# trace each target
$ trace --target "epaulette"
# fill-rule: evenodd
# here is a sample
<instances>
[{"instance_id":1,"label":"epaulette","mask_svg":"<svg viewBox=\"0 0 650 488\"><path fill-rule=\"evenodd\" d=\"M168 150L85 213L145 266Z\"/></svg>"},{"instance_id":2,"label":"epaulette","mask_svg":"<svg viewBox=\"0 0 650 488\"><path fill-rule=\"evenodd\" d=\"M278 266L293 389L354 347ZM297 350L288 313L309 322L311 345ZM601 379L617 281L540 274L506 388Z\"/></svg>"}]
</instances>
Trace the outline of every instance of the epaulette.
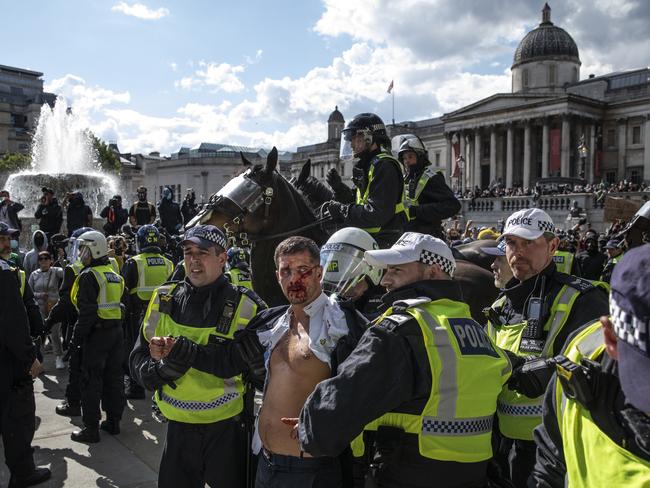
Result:
<instances>
[{"instance_id":1,"label":"epaulette","mask_svg":"<svg viewBox=\"0 0 650 488\"><path fill-rule=\"evenodd\" d=\"M554 279L560 283L571 287L583 293L595 288L594 284L589 280L560 272L555 272Z\"/></svg>"},{"instance_id":2,"label":"epaulette","mask_svg":"<svg viewBox=\"0 0 650 488\"><path fill-rule=\"evenodd\" d=\"M1 259L0 260L0 270L3 271L14 271L14 267L13 267L8 263L5 261Z\"/></svg>"},{"instance_id":3,"label":"epaulette","mask_svg":"<svg viewBox=\"0 0 650 488\"><path fill-rule=\"evenodd\" d=\"M268 307L264 300L260 297L253 291L241 285L237 285L236 287L239 292L240 293L245 295L249 298L259 307L267 308Z\"/></svg>"},{"instance_id":4,"label":"epaulette","mask_svg":"<svg viewBox=\"0 0 650 488\"><path fill-rule=\"evenodd\" d=\"M414 320L414 317L408 314L399 313L395 313L384 318L375 325L382 327L390 331L395 331L403 325L411 320Z\"/></svg>"},{"instance_id":5,"label":"epaulette","mask_svg":"<svg viewBox=\"0 0 650 488\"><path fill-rule=\"evenodd\" d=\"M409 308L415 307L431 302L431 299L427 297L419 297L417 298L400 300L393 303L392 308L395 313L404 312Z\"/></svg>"}]
</instances>

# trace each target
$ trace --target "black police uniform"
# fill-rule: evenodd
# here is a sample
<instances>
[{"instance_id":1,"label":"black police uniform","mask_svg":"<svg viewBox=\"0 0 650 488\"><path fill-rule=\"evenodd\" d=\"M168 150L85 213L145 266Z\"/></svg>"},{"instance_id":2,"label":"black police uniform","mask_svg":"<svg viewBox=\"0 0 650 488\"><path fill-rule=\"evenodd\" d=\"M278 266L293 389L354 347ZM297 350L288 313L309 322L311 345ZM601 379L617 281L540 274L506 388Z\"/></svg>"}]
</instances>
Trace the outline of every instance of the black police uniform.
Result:
<instances>
[{"instance_id":1,"label":"black police uniform","mask_svg":"<svg viewBox=\"0 0 650 488\"><path fill-rule=\"evenodd\" d=\"M302 410L300 440L302 447L311 454L317 456L334 456L343 451L368 423L389 411L421 414L430 395L432 383L428 357L422 338L421 329L415 318L404 322L396 330L374 325L367 330L346 362L339 367L338 376L320 383L311 395ZM488 462L464 463L434 460L421 456L418 444L418 436L390 429L383 430L375 435L365 432L365 446L374 446L375 455L374 463L380 466L382 486L396 487L409 486L431 486L437 482L445 486L485 486ZM458 284L451 281L427 281L414 283L388 293L382 298L387 307L397 301L425 296L435 300L446 298L462 302L462 294ZM355 486L363 486L363 473L356 472ZM336 382L339 376L346 378L344 382Z\"/></svg>"},{"instance_id":2,"label":"black police uniform","mask_svg":"<svg viewBox=\"0 0 650 488\"><path fill-rule=\"evenodd\" d=\"M410 217L409 221L405 224L404 231L416 232L430 235L444 240L444 234L442 230L441 221L457 214L461 209L461 204L446 183L442 173L438 170L428 180L417 200L419 205L412 207L408 210ZM405 191L411 198L415 198L418 183L427 166L419 163L409 169L404 181Z\"/></svg>"},{"instance_id":3,"label":"black police uniform","mask_svg":"<svg viewBox=\"0 0 650 488\"><path fill-rule=\"evenodd\" d=\"M78 345L82 347L80 388L81 392L82 418L84 424L88 429L88 437L84 436L76 440L95 442L99 439L93 435L98 428L101 418L100 402L107 415L107 423L101 426L111 434L119 434L119 424L126 402L124 395L122 370L123 342L122 321L118 319L102 319L98 317L98 306L99 284L92 273L86 272L79 275L77 299L78 317L74 329L72 340L73 347ZM107 257L91 260L89 267L101 265L111 265Z\"/></svg>"},{"instance_id":4,"label":"black police uniform","mask_svg":"<svg viewBox=\"0 0 650 488\"><path fill-rule=\"evenodd\" d=\"M164 486L193 486L207 482L211 486L235 487L240 485L245 466L246 457L250 451L241 417L236 417L208 424L192 424L172 421L168 422L167 436L159 473L159 483L164 480ZM176 285L169 308L171 320L179 324L188 324L194 327L214 328L223 314L227 301L239 302L231 298L243 292L256 303L259 311L267 307L264 302L253 292L242 287L233 287L222 274L214 283L201 287L195 287L186 279ZM193 363L186 366L223 378L230 378L247 372L249 366L240 354L236 341L226 340L198 347L199 351ZM129 359L131 375L141 386L149 390L156 390L169 382L158 374L157 362L151 358L148 343L140 333ZM171 461L183 459L183 466L177 466Z\"/></svg>"},{"instance_id":5,"label":"black police uniform","mask_svg":"<svg viewBox=\"0 0 650 488\"><path fill-rule=\"evenodd\" d=\"M29 373L30 368L36 358L36 349L30 335L27 314L20 295L19 284L12 269L4 260L0 260L0 289L2 296L0 303L0 375L0 431L3 440L6 463L11 473L10 486L27 486L47 479L50 475L49 470L36 468L34 462L31 444L35 429L35 407L33 381Z\"/></svg>"},{"instance_id":6,"label":"black police uniform","mask_svg":"<svg viewBox=\"0 0 650 488\"><path fill-rule=\"evenodd\" d=\"M77 312L71 301L70 295L72 287L77 276L70 264L64 268L64 277L59 290L59 298L57 302L52 308L47 319L46 329L50 329L52 324L61 323L65 342L68 346L68 368L69 376L65 391L65 398L63 403L56 407L56 412L62 415L68 415L75 416L80 415L81 393L81 360L82 356L81 345L72 345L71 341L75 324L77 320Z\"/></svg>"},{"instance_id":7,"label":"black police uniform","mask_svg":"<svg viewBox=\"0 0 650 488\"><path fill-rule=\"evenodd\" d=\"M543 271L523 282L513 279L508 283L503 291L506 298L502 308L496 311L497 315L490 318L490 322L497 321L502 325L509 324L519 324L527 321L527 307L531 297L539 297L542 292L541 287L543 281L545 288L544 293L546 310L550 312L551 305L564 285L570 286L582 291L574 303L564 325L556 337L553 345L552 356L559 354L569 336L586 323L608 314L609 307L607 294L601 289L590 285L584 280L557 271L555 263L552 261ZM531 441L509 439L504 437L499 440L500 445L495 457L504 473L510 472L512 480L516 486L525 486L526 480L535 462L535 443ZM548 318L542 317L539 323L545 323Z\"/></svg>"},{"instance_id":8,"label":"black police uniform","mask_svg":"<svg viewBox=\"0 0 650 488\"><path fill-rule=\"evenodd\" d=\"M361 297L354 301L354 307L367 319L371 321L378 317L386 307L381 299L386 292L385 288L379 285L371 285Z\"/></svg>"},{"instance_id":9,"label":"black police uniform","mask_svg":"<svg viewBox=\"0 0 650 488\"><path fill-rule=\"evenodd\" d=\"M368 185L368 175L372 164L374 168L373 179L370 186L367 204L361 205L352 203L348 205L344 225L365 229L380 227L381 231L373 235L380 248L389 248L402 235L405 223L405 217L403 212L395 213L395 207L402 202L403 184L402 175L396 163L385 158L378 158L381 150L376 150L362 156L355 164L353 171L353 180L357 188L364 194Z\"/></svg>"}]
</instances>

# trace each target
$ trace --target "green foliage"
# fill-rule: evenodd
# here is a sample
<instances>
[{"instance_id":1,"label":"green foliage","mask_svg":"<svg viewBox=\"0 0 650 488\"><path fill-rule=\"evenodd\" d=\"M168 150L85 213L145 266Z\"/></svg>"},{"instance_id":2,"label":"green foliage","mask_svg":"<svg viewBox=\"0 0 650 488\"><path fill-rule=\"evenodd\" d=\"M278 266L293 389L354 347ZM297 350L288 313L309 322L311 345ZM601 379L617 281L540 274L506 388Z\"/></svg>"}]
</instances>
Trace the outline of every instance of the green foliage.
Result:
<instances>
[{"instance_id":1,"label":"green foliage","mask_svg":"<svg viewBox=\"0 0 650 488\"><path fill-rule=\"evenodd\" d=\"M119 173L121 169L121 165L119 155L112 151L105 142L93 135L91 135L93 140L93 145L96 152L99 166L106 172L115 173Z\"/></svg>"},{"instance_id":2,"label":"green foliage","mask_svg":"<svg viewBox=\"0 0 650 488\"><path fill-rule=\"evenodd\" d=\"M20 153L8 153L0 157L0 171L10 172L23 170L29 168L31 164L31 156Z\"/></svg>"}]
</instances>

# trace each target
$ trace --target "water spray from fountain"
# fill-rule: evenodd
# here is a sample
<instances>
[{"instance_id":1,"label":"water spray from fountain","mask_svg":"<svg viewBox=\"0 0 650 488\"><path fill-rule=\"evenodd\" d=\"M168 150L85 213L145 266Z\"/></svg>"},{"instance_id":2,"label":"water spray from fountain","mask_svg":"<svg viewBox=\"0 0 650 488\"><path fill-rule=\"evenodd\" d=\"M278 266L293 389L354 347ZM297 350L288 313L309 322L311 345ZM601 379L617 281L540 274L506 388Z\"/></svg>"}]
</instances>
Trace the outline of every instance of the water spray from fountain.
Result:
<instances>
[{"instance_id":1,"label":"water spray from fountain","mask_svg":"<svg viewBox=\"0 0 650 488\"><path fill-rule=\"evenodd\" d=\"M61 202L69 193L81 192L85 201L97 216L109 198L118 191L118 182L116 177L103 172L98 163L92 137L90 133L68 106L64 98L58 97L53 110L47 103L42 106L36 131L33 138L31 155L32 159L32 169L11 175L8 179L6 185L14 201L19 201L25 205L26 212L34 213L42 194L40 190L44 187L52 188Z\"/></svg>"}]
</instances>

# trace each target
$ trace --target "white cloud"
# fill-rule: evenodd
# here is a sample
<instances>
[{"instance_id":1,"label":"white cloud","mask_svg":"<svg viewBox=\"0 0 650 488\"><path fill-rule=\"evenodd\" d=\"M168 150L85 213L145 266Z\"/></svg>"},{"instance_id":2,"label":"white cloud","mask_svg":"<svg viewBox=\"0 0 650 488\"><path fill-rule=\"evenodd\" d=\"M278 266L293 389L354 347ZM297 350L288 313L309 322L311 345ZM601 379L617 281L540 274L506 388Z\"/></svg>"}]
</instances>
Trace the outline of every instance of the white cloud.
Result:
<instances>
[{"instance_id":1,"label":"white cloud","mask_svg":"<svg viewBox=\"0 0 650 488\"><path fill-rule=\"evenodd\" d=\"M171 62L170 61L169 66L173 72L176 72L178 68L178 66L176 62Z\"/></svg>"},{"instance_id":2,"label":"white cloud","mask_svg":"<svg viewBox=\"0 0 650 488\"><path fill-rule=\"evenodd\" d=\"M170 13L169 9L162 7L154 10L143 4L137 3L129 4L121 0L120 2L112 6L111 10L115 12L119 12L123 14L145 20L158 20L169 15Z\"/></svg>"},{"instance_id":3,"label":"white cloud","mask_svg":"<svg viewBox=\"0 0 650 488\"><path fill-rule=\"evenodd\" d=\"M222 91L228 93L235 93L243 91L245 87L239 78L239 74L244 72L245 68L240 65L231 65L227 63L222 63L218 64L210 62L200 61L199 68L192 76L184 77L175 82L175 86L188 90L193 88L208 87L214 92Z\"/></svg>"},{"instance_id":4,"label":"white cloud","mask_svg":"<svg viewBox=\"0 0 650 488\"><path fill-rule=\"evenodd\" d=\"M261 59L263 53L263 49L258 49L256 52L255 56L253 57L246 55L245 58L246 63L250 65L257 64Z\"/></svg>"}]
</instances>

